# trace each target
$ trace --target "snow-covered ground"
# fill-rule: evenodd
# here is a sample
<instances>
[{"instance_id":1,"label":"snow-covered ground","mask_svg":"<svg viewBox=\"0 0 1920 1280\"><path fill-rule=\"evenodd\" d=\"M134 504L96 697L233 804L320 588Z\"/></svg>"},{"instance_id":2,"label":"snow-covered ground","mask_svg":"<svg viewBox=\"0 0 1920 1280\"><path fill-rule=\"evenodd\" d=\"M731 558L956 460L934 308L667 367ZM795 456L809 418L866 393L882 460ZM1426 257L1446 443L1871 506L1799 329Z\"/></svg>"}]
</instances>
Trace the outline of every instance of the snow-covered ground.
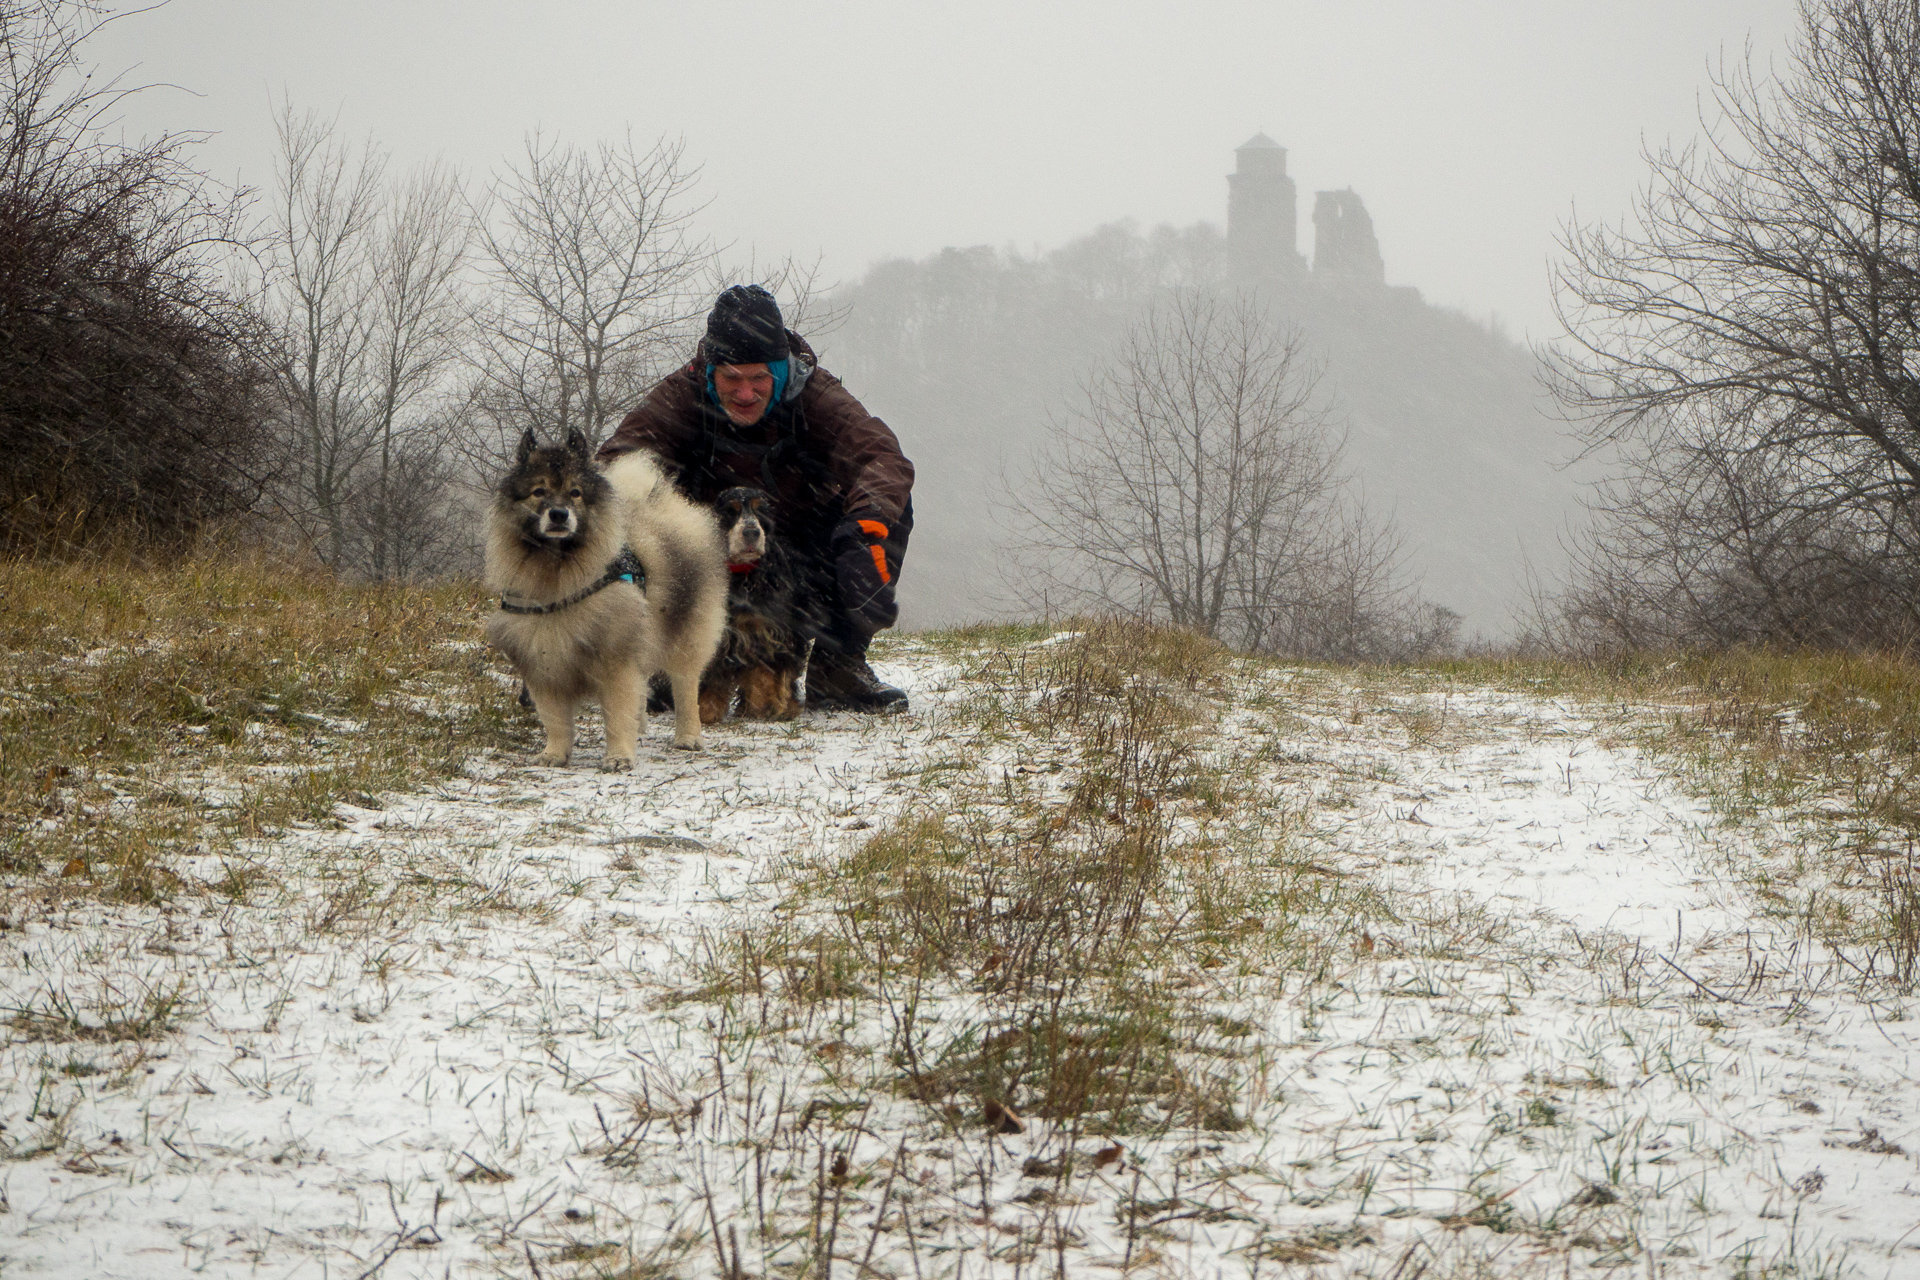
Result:
<instances>
[{"instance_id":1,"label":"snow-covered ground","mask_svg":"<svg viewBox=\"0 0 1920 1280\"><path fill-rule=\"evenodd\" d=\"M1353 988L1297 1076L1290 1117L1325 1146L1373 1146L1384 1174L1372 1191L1445 1219L1449 1201L1494 1200L1477 1218L1557 1222L1568 1239L1596 1242L1581 1259L1649 1274L1920 1276L1919 1037L1907 1003L1865 1001L1840 986L1832 960L1794 936L1776 936L1729 870L1793 851L1752 845L1756 837L1790 840L1786 831L1726 829L1660 765L1624 743L1622 718L1492 690L1434 688L1382 700L1359 725L1337 712L1317 714L1319 771L1381 775L1320 829L1348 869L1371 872L1403 914L1459 935L1453 960L1385 958L1348 976ZM1482 1238L1460 1245L1524 1274L1529 1242ZM1395 740L1393 715L1411 713L1447 724L1430 747ZM1321 703L1365 706L1365 694L1327 688Z\"/></svg>"},{"instance_id":2,"label":"snow-covered ground","mask_svg":"<svg viewBox=\"0 0 1920 1280\"><path fill-rule=\"evenodd\" d=\"M1905 1005L1863 1001L1809 945L1772 935L1729 870L1756 851L1624 740L1618 719L1507 692L1290 671L1266 676L1268 697L1225 713L1228 746L1259 746L1274 807L1296 811L1326 876L1376 888L1392 910L1311 983L1241 972L1195 997L1253 1027L1238 1065L1246 1127L1079 1141L1035 1120L1018 1134L955 1121L835 1063L887 1052L883 1025L799 1020L776 1002L718 1001L692 989L723 939L780 928L802 876L912 806L937 812L957 773L1016 769L1050 744L981 737L961 665L909 641L878 665L913 694L911 717L814 716L786 726L722 726L699 756L673 752L657 723L631 776L595 773L593 740L566 771L497 760L467 778L262 845L233 866L193 869L236 890L159 906L0 910L0 1124L0 1276L623 1276L789 1273L818 1238L844 1275L1166 1274L1543 1275L1617 1266L1630 1275L1920 1275L1920 1043ZM115 1038L142 1018L167 1024L165 1034Z\"/></svg>"}]
</instances>

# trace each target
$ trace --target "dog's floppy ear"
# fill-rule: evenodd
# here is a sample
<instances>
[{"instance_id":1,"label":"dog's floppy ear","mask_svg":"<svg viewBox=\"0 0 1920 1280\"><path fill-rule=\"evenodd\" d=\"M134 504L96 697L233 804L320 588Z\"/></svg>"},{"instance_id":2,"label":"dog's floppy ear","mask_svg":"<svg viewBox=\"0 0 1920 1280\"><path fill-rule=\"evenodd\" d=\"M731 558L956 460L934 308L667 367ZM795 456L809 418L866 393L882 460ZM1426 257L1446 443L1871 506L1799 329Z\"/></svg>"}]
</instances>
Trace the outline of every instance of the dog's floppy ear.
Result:
<instances>
[{"instance_id":1,"label":"dog's floppy ear","mask_svg":"<svg viewBox=\"0 0 1920 1280\"><path fill-rule=\"evenodd\" d=\"M590 463L590 448L587 438L578 428L569 431L566 441L566 450L584 465Z\"/></svg>"},{"instance_id":2,"label":"dog's floppy ear","mask_svg":"<svg viewBox=\"0 0 1920 1280\"><path fill-rule=\"evenodd\" d=\"M516 458L517 465L524 465L530 456L539 446L539 441L533 429L529 427L522 436L517 447Z\"/></svg>"}]
</instances>

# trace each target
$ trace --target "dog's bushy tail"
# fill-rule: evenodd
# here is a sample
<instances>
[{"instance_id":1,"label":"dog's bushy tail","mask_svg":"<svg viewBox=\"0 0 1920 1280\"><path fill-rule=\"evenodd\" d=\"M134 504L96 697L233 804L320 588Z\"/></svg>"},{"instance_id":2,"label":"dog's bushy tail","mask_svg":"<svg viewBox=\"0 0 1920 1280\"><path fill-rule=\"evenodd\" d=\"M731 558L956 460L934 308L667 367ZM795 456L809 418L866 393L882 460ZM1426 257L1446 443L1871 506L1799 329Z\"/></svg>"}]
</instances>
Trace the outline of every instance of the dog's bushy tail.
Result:
<instances>
[{"instance_id":1,"label":"dog's bushy tail","mask_svg":"<svg viewBox=\"0 0 1920 1280\"><path fill-rule=\"evenodd\" d=\"M723 629L728 581L723 536L713 511L686 498L668 477L657 459L642 449L616 458L605 470L606 477L628 510L627 543L646 567L648 580L645 592L650 605L668 628L664 639L669 648L682 647L686 654L698 654L695 676L710 657Z\"/></svg>"},{"instance_id":2,"label":"dog's bushy tail","mask_svg":"<svg viewBox=\"0 0 1920 1280\"><path fill-rule=\"evenodd\" d=\"M648 509L664 504L670 509L675 502L687 502L674 487L658 460L643 448L620 455L604 469L609 482L622 499Z\"/></svg>"}]
</instances>

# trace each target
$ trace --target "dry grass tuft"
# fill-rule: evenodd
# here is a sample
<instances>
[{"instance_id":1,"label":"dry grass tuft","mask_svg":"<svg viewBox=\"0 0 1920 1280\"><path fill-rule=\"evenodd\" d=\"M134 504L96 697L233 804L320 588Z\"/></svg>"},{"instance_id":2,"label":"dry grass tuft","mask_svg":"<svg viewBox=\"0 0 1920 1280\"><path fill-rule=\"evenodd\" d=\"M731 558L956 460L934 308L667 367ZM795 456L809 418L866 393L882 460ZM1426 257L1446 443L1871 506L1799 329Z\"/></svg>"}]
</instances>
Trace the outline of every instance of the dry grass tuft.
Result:
<instances>
[{"instance_id":1,"label":"dry grass tuft","mask_svg":"<svg viewBox=\"0 0 1920 1280\"><path fill-rule=\"evenodd\" d=\"M35 1001L4 1011L2 1021L23 1040L53 1043L112 1043L156 1039L170 1034L188 1011L184 988L179 983L126 992L106 983L100 993L90 998L77 998L60 986L48 986Z\"/></svg>"},{"instance_id":2,"label":"dry grass tuft","mask_svg":"<svg viewBox=\"0 0 1920 1280\"><path fill-rule=\"evenodd\" d=\"M520 741L511 699L473 639L486 602L474 585L350 585L321 570L261 556L206 556L173 564L0 562L0 876L142 902L164 899L202 881L184 859L219 856L240 839L329 818L341 800L373 805L375 794L457 771L475 751Z\"/></svg>"},{"instance_id":3,"label":"dry grass tuft","mask_svg":"<svg viewBox=\"0 0 1920 1280\"><path fill-rule=\"evenodd\" d=\"M1244 1127L1246 1110L1232 1064L1250 1048L1243 1023L1215 1014L1201 1000L1221 966L1321 972L1335 949L1329 937L1366 912L1292 852L1286 821L1268 806L1233 807L1247 762L1218 734L1237 660L1220 645L1190 633L1094 619L1051 637L1020 628L968 634L973 736L952 768L939 772L939 799L886 825L849 856L802 875L805 924L736 937L717 947L701 986L681 998L759 1000L758 1026L797 1025L825 1013L830 1026L857 1021L855 1005L879 1006L890 1029L891 1086L959 1126L1009 1126L1037 1116L1075 1134L1132 1134L1178 1126L1217 1131ZM981 766L996 743L1021 761L1016 768Z\"/></svg>"}]
</instances>

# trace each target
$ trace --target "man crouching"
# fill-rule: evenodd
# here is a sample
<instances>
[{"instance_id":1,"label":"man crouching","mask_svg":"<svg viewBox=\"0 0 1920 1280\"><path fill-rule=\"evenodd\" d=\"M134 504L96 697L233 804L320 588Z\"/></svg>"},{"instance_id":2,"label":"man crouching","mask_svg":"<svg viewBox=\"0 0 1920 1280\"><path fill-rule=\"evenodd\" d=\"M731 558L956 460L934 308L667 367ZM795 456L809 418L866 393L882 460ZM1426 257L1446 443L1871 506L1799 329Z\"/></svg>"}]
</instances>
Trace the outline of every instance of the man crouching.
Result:
<instances>
[{"instance_id":1,"label":"man crouching","mask_svg":"<svg viewBox=\"0 0 1920 1280\"><path fill-rule=\"evenodd\" d=\"M865 659L871 636L897 621L895 587L913 520L911 498L914 471L892 431L815 362L815 353L802 337L786 328L774 296L756 284L729 288L719 296L691 362L658 383L598 451L602 465L635 450L647 450L663 463L687 497L707 505L729 488L759 488L774 495L790 550L799 565L801 589L812 595L804 614L817 620L805 691L809 708L895 713L908 707L904 691L880 682Z\"/></svg>"}]
</instances>

